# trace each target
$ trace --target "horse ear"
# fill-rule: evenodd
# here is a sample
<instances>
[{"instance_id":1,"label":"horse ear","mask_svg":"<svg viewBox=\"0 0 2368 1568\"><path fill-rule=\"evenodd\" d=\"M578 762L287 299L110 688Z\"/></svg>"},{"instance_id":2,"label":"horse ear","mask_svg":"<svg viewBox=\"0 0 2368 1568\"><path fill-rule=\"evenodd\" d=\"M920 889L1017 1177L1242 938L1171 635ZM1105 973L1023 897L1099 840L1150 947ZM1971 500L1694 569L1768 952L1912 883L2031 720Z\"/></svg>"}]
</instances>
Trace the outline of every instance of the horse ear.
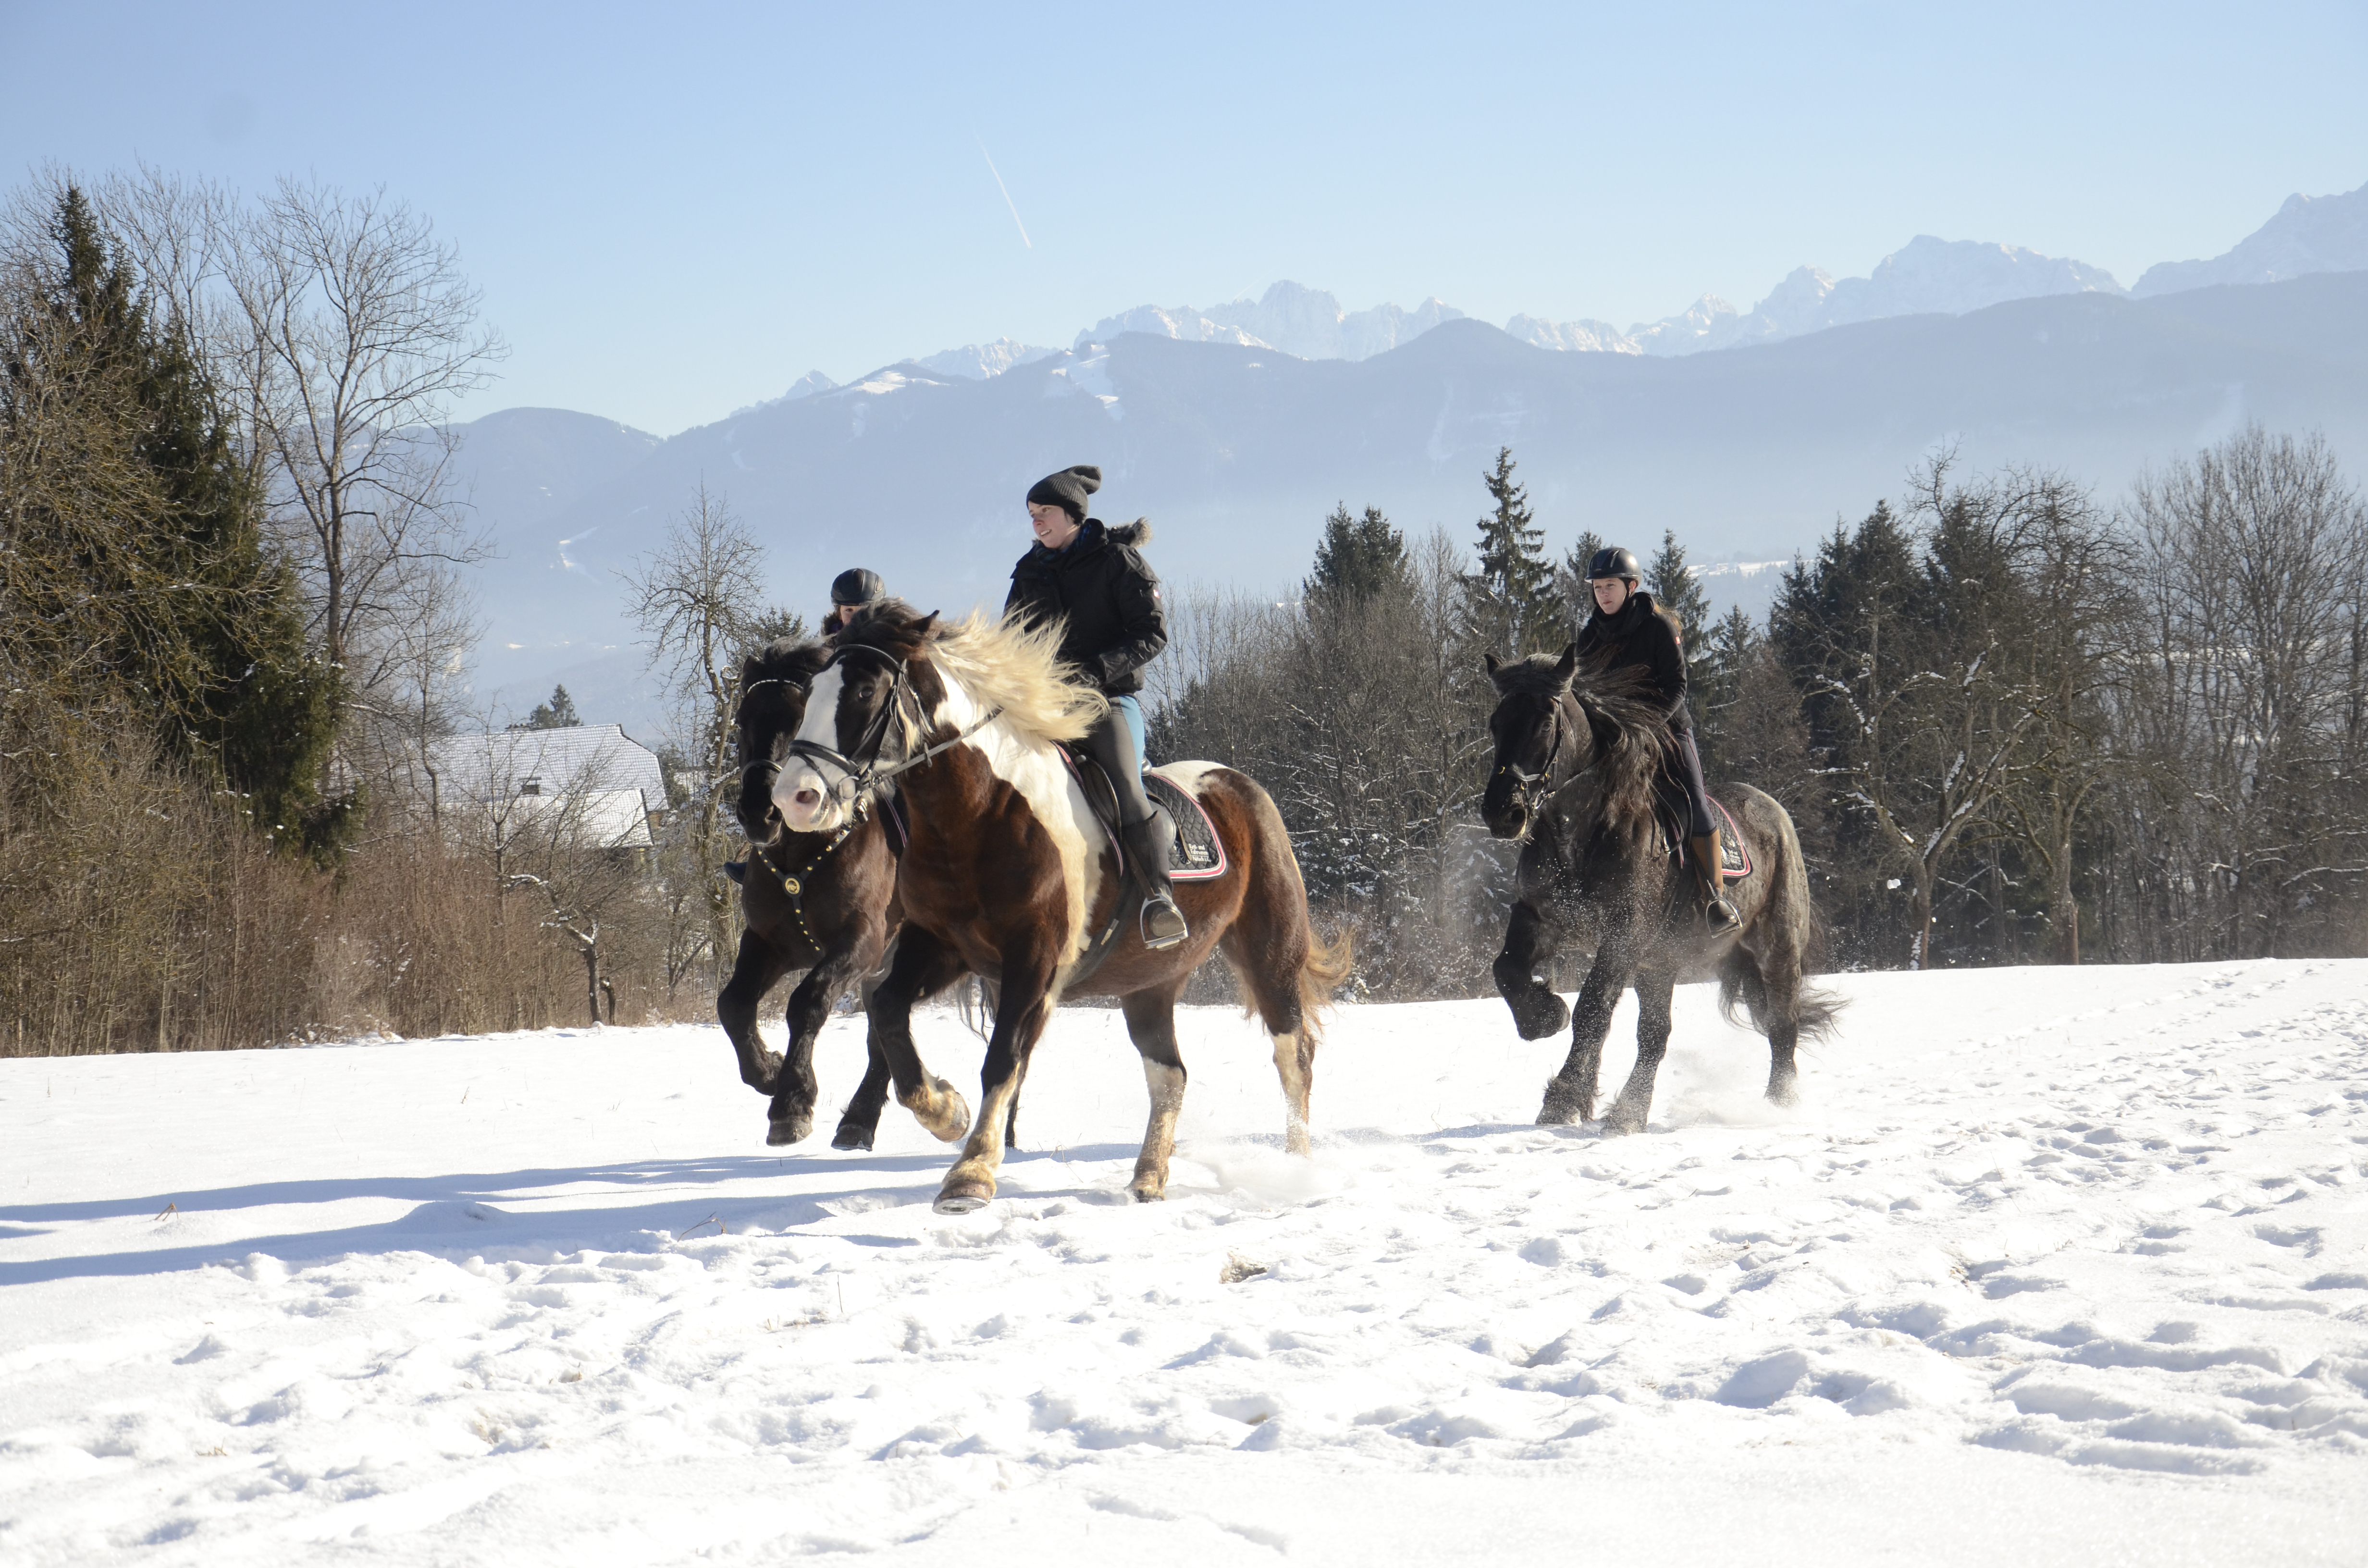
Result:
<instances>
[{"instance_id":1,"label":"horse ear","mask_svg":"<svg viewBox=\"0 0 2368 1568\"><path fill-rule=\"evenodd\" d=\"M1567 644L1555 667L1555 674L1566 684L1575 673L1577 659L1577 646L1575 640Z\"/></svg>"},{"instance_id":2,"label":"horse ear","mask_svg":"<svg viewBox=\"0 0 2368 1568\"><path fill-rule=\"evenodd\" d=\"M1485 652L1484 662L1487 673L1493 679L1501 666L1501 663L1493 652Z\"/></svg>"},{"instance_id":3,"label":"horse ear","mask_svg":"<svg viewBox=\"0 0 2368 1568\"><path fill-rule=\"evenodd\" d=\"M911 625L909 630L919 641L929 641L934 634L933 631L941 612L932 611Z\"/></svg>"}]
</instances>

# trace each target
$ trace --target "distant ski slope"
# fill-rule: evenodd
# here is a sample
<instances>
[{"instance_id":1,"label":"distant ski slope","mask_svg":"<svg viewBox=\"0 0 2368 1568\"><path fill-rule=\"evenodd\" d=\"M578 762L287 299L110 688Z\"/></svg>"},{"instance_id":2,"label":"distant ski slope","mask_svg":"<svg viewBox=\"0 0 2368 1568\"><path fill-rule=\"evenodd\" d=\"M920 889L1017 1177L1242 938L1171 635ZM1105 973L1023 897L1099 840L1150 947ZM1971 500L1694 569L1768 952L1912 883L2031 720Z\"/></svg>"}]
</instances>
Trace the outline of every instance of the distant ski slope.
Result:
<instances>
[{"instance_id":1,"label":"distant ski slope","mask_svg":"<svg viewBox=\"0 0 2368 1568\"><path fill-rule=\"evenodd\" d=\"M892 1108L877 1153L766 1150L762 1101L739 1085L714 1028L617 1029L215 1055L0 1062L0 1536L9 1563L769 1562L841 1551L916 1562L1856 1563L2358 1563L2368 1517L2368 961L1849 975L1843 1032L1806 1062L1807 1104L1782 1113L1758 1100L1765 1048L1717 1021L1704 987L1686 987L1651 1131L1625 1141L1528 1124L1559 1047L1518 1042L1494 1001L1340 1009L1316 1061L1317 1158L1287 1159L1265 1042L1230 1010L1194 1011L1183 1028L1191 1084L1169 1203L1123 1202L1145 1096L1114 1013L1062 1012L1034 1068L1002 1199L963 1221L928 1207L949 1155ZM941 1014L921 1030L933 1066L974 1085L978 1044ZM858 1025L837 1019L821 1052L825 1096L843 1099L860 1064ZM1622 1008L1605 1074L1625 1074L1634 1010Z\"/></svg>"}]
</instances>

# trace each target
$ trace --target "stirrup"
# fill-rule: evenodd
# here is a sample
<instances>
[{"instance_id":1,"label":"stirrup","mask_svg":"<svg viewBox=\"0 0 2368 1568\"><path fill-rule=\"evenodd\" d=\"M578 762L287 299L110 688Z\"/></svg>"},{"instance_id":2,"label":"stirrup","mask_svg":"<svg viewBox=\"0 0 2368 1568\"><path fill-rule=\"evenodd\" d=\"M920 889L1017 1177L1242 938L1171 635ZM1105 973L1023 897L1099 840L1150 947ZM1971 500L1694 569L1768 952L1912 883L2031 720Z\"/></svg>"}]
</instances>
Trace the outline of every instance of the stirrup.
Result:
<instances>
[{"instance_id":1,"label":"stirrup","mask_svg":"<svg viewBox=\"0 0 2368 1568\"><path fill-rule=\"evenodd\" d=\"M1171 897L1144 897L1139 914L1139 929L1143 944L1147 950L1159 951L1179 945L1189 938L1189 925Z\"/></svg>"},{"instance_id":2,"label":"stirrup","mask_svg":"<svg viewBox=\"0 0 2368 1568\"><path fill-rule=\"evenodd\" d=\"M1738 929L1741 924L1739 915L1730 902L1722 894L1716 894L1710 899L1705 907L1705 918L1709 930L1715 935L1722 935Z\"/></svg>"}]
</instances>

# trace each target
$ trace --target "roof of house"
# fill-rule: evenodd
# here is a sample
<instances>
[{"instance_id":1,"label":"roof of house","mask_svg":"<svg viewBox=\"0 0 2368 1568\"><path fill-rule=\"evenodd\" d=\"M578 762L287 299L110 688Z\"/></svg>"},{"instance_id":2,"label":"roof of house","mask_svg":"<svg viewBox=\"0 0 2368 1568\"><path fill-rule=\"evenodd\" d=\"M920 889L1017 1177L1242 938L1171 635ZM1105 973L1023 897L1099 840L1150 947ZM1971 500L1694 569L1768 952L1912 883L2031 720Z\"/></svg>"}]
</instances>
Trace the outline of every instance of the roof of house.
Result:
<instances>
[{"instance_id":1,"label":"roof of house","mask_svg":"<svg viewBox=\"0 0 2368 1568\"><path fill-rule=\"evenodd\" d=\"M639 790L648 810L663 809L667 799L662 769L655 752L625 735L620 724L604 724L539 730L526 729L450 736L432 744L429 750L439 795L446 800L492 801L522 794L562 795Z\"/></svg>"},{"instance_id":2,"label":"roof of house","mask_svg":"<svg viewBox=\"0 0 2368 1568\"><path fill-rule=\"evenodd\" d=\"M646 797L642 790L587 790L568 795L539 795L520 797L499 809L503 816L493 824L497 835L506 838L531 826L537 831L571 843L611 849L653 847Z\"/></svg>"}]
</instances>

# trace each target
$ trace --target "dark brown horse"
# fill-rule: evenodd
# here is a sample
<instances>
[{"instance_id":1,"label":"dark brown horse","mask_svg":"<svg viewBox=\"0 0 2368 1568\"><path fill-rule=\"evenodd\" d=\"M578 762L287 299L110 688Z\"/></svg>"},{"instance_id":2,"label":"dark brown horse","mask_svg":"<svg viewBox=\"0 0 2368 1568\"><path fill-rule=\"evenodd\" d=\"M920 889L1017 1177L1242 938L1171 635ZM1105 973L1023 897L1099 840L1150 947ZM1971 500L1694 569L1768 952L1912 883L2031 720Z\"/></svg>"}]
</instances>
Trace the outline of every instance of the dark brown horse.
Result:
<instances>
[{"instance_id":1,"label":"dark brown horse","mask_svg":"<svg viewBox=\"0 0 2368 1568\"><path fill-rule=\"evenodd\" d=\"M810 1132L820 1090L812 1062L816 1040L833 1006L848 987L879 969L897 923L893 825L877 812L865 813L825 833L787 832L771 802L774 776L804 716L811 682L834 656L831 645L781 639L744 660L737 724L742 782L736 809L752 849L742 875L743 933L733 974L717 999L718 1017L735 1049L744 1083L771 1096L767 1142L778 1146L801 1142ZM840 1149L871 1148L889 1079L884 1058L877 1052L843 1118L833 1144ZM788 1050L778 1055L764 1045L757 1023L762 999L787 974L806 971L787 1002ZM948 1142L960 1137L967 1126L966 1109L956 1094L928 1130Z\"/></svg>"},{"instance_id":2,"label":"dark brown horse","mask_svg":"<svg viewBox=\"0 0 2368 1568\"><path fill-rule=\"evenodd\" d=\"M1156 953L1142 948L1116 847L1097 821L1056 744L1081 735L1104 701L1055 662L1057 633L973 618L957 626L882 609L841 635L836 662L815 678L804 723L773 789L782 820L796 831L828 834L893 790L912 830L896 884L904 924L869 1010L875 1044L887 1054L898 1100L934 1124L951 1094L921 1067L908 1027L911 1006L972 972L992 980L1000 991L974 1124L936 1200L940 1212L973 1211L994 1196L1008 1108L1053 1007L1068 994L1118 996L1149 1084L1152 1111L1130 1189L1142 1201L1163 1198L1187 1074L1175 1039L1173 1008L1188 979L1212 950L1223 950L1270 1036L1286 1101L1285 1147L1305 1154L1309 1095L1319 1015L1348 967L1347 943L1322 944L1309 928L1304 884L1273 801L1247 777L1210 763L1168 767L1211 816L1229 862L1224 876L1176 887L1192 932L1186 944Z\"/></svg>"},{"instance_id":3,"label":"dark brown horse","mask_svg":"<svg viewBox=\"0 0 2368 1568\"><path fill-rule=\"evenodd\" d=\"M1674 860L1655 805L1670 733L1659 707L1639 698L1633 676L1603 677L1578 665L1574 646L1558 659L1542 653L1508 664L1486 660L1501 699L1489 722L1496 752L1481 810L1496 837L1521 840L1515 903L1494 975L1524 1040L1547 1038L1570 1022L1573 1040L1565 1064L1547 1087L1538 1122L1554 1125L1593 1119L1603 1043L1620 994L1633 984L1639 1000L1637 1061L1602 1122L1607 1133L1643 1130L1671 1028L1672 991L1681 970L1715 965L1727 1017L1742 1006L1771 1046L1768 1099L1788 1105L1797 1096L1796 1042L1829 1029L1839 1002L1803 980L1816 928L1798 837L1789 815L1774 799L1746 785L1725 791L1723 800L1748 851L1750 872L1729 884L1741 926L1720 936L1707 930L1691 870ZM1594 959L1574 1012L1549 987L1541 972L1566 939L1593 940Z\"/></svg>"}]
</instances>

